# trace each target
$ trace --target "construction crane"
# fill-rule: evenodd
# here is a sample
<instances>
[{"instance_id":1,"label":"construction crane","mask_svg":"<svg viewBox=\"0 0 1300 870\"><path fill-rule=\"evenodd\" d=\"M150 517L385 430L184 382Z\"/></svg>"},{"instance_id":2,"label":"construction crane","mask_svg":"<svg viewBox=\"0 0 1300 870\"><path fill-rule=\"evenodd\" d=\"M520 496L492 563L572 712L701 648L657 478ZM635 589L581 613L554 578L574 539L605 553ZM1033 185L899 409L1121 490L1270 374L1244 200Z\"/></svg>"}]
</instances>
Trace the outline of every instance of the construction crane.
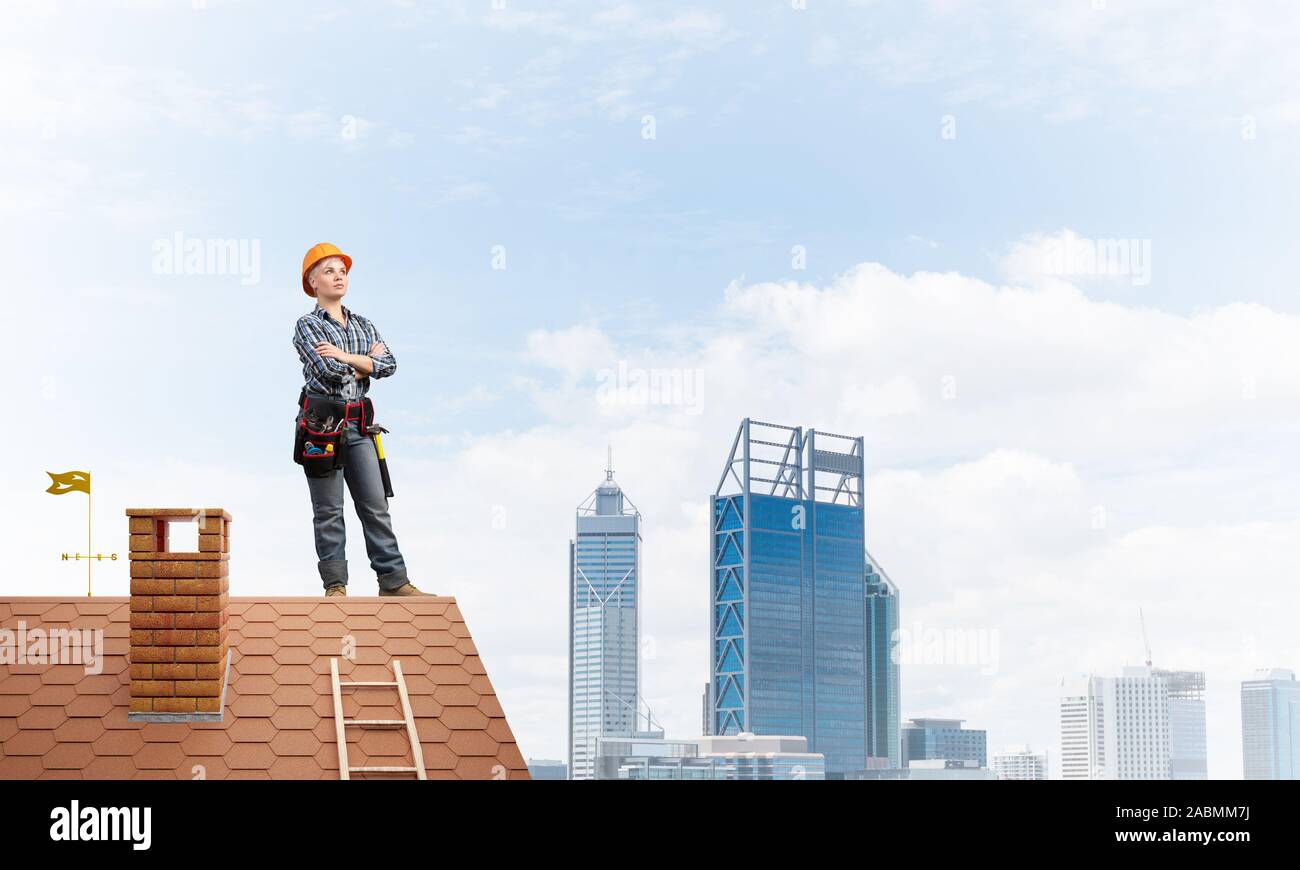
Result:
<instances>
[{"instance_id":1,"label":"construction crane","mask_svg":"<svg viewBox=\"0 0 1300 870\"><path fill-rule=\"evenodd\" d=\"M1152 654L1145 624L1144 615L1141 606L1139 612L1146 657L1145 663L1148 668L1152 667Z\"/></svg>"}]
</instances>

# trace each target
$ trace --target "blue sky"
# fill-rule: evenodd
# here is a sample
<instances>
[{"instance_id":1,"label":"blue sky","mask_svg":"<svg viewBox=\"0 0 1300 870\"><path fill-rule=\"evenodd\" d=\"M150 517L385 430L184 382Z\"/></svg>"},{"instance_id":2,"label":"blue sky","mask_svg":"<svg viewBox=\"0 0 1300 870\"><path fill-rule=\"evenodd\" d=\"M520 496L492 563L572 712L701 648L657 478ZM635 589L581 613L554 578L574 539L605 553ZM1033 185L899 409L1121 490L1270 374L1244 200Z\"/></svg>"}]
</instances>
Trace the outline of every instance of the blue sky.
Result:
<instances>
[{"instance_id":1,"label":"blue sky","mask_svg":"<svg viewBox=\"0 0 1300 870\"><path fill-rule=\"evenodd\" d=\"M996 259L1009 242L1029 232L1070 228L1088 237L1150 238L1158 262L1151 284L1118 299L1182 312L1229 299L1252 299L1287 310L1295 304L1284 288L1293 247L1283 191L1295 189L1295 172L1282 139L1289 128L1268 114L1285 94L1254 94L1268 84L1246 39L1268 30L1261 21L1223 50L1239 67L1213 76L1180 40L1213 39L1208 14L1170 23L1162 5L1114 2L1094 13L1086 2L1060 3L1054 16L1010 3L997 14L972 4L277 4L274 11L214 0L198 11L187 3L60 4L44 15L34 12L13 34L18 68L40 71L13 144L82 182L68 181L51 209L24 214L9 242L15 251L42 250L51 238L75 239L79 256L42 264L37 274L64 287L81 279L86 255L100 257L112 277L157 287L147 245L177 228L197 237L261 240L266 276L259 286L225 294L231 303L265 304L272 287L292 286L292 271L307 243L320 237L343 243L358 260L356 302L381 320L384 313L423 309L443 326L431 387L441 394L482 378L472 360L500 360L536 327L560 326L574 316L629 333L710 312L721 286L738 277L824 281L867 258L902 271L950 271L997 278ZM510 401L486 413L465 412L467 425L536 421ZM395 346L423 343L420 331L387 330ZM1147 46L1148 81L1124 64ZM1241 117L1257 115L1259 137L1240 137ZM493 246L504 246L506 271L488 269ZM806 270L790 269L794 245L808 250ZM941 139L944 116L955 118L956 139ZM643 116L653 115L654 140L642 139ZM39 135L48 117L57 125L53 139ZM358 138L345 138L348 119L358 119ZM272 293L289 313L292 294Z\"/></svg>"},{"instance_id":2,"label":"blue sky","mask_svg":"<svg viewBox=\"0 0 1300 870\"><path fill-rule=\"evenodd\" d=\"M120 508L148 503L220 504L236 514L242 593L310 594L315 579L305 487L287 460L288 424L301 373L289 342L295 317L309 309L296 270L311 243L332 240L356 258L347 304L374 320L398 358L399 373L373 392L391 436L395 522L417 580L460 597L527 756L563 756L563 585L573 508L596 483L611 439L621 480L647 517L647 691L673 732L697 730L705 628L702 509L741 415L868 436L868 541L906 595L905 619L1002 631L1002 665L992 678L953 668L905 668L905 714L964 715L1002 742L1054 747L1054 678L1068 671L1139 661L1138 605L1175 665L1211 669L1211 773L1240 775L1234 684L1255 667L1300 665L1294 634L1295 476L1288 449L1297 427L1295 255L1297 12L1286 3L1058 2L670 2L202 3L17 3L0 41L0 208L14 352L41 404L39 445L11 431L5 441L22 458L1 471L26 536L55 551L67 508L40 493L44 470L90 466L100 480L105 540L126 529ZM1150 283L1041 272L1042 250L1070 238L1144 240L1151 246ZM705 394L695 407L610 408L595 399L599 373L616 364L704 374ZM259 275L158 274L153 249L175 235L257 243ZM1172 564L1194 573L1217 558L1251 605L1212 643ZM60 591L69 581L34 554L22 569ZM1100 577L1113 584L1081 606L1077 590ZM1184 544L1213 539L1223 546L1196 559ZM1108 507L1103 534L1089 524L1097 504ZM526 621L513 600L555 619ZM127 584L105 572L105 592Z\"/></svg>"}]
</instances>

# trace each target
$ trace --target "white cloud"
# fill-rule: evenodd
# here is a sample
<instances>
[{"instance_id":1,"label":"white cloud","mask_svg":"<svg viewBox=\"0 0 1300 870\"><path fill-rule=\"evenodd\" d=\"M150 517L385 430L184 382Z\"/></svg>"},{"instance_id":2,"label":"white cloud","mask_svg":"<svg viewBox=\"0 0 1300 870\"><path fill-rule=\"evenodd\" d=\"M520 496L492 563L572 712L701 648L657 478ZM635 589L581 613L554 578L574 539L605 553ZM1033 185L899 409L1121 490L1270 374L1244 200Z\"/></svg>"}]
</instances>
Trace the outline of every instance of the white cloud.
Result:
<instances>
[{"instance_id":1,"label":"white cloud","mask_svg":"<svg viewBox=\"0 0 1300 870\"><path fill-rule=\"evenodd\" d=\"M309 27L316 28L327 26L346 17L351 14L351 10L344 8L336 8L338 9L316 11L309 16Z\"/></svg>"},{"instance_id":2,"label":"white cloud","mask_svg":"<svg viewBox=\"0 0 1300 870\"><path fill-rule=\"evenodd\" d=\"M1089 238L1067 228L1054 233L1031 233L1009 246L998 262L1002 275L1011 282L1033 286L1052 281L1071 283L1086 287L1141 288L1151 284L1155 273L1154 259L1156 252L1154 240L1140 236Z\"/></svg>"},{"instance_id":3,"label":"white cloud","mask_svg":"<svg viewBox=\"0 0 1300 870\"><path fill-rule=\"evenodd\" d=\"M554 331L540 330L530 333L527 339L528 357L535 363L564 373L567 378L575 378L584 373L593 377L595 370L613 364L615 353L609 339L595 325L585 324Z\"/></svg>"},{"instance_id":4,"label":"white cloud","mask_svg":"<svg viewBox=\"0 0 1300 870\"><path fill-rule=\"evenodd\" d=\"M470 106L474 108L493 109L497 108L506 97L510 95L510 89L499 84L488 83L480 91L480 95L471 101Z\"/></svg>"},{"instance_id":5,"label":"white cloud","mask_svg":"<svg viewBox=\"0 0 1300 870\"><path fill-rule=\"evenodd\" d=\"M628 39L640 42L668 41L683 46L716 46L728 38L724 18L717 13L695 10L664 15L648 14L640 7L629 3L610 4L591 13L586 3L567 3L543 12L522 10L511 4L486 12L480 20L490 28L506 32L528 31L578 42L618 39Z\"/></svg>"},{"instance_id":6,"label":"white cloud","mask_svg":"<svg viewBox=\"0 0 1300 870\"><path fill-rule=\"evenodd\" d=\"M958 102L975 100L1000 108L1023 106L1039 110L1048 120L1068 121L1108 114L1128 118L1149 111L1157 116L1202 127L1216 114L1223 123L1237 124L1243 113L1285 122L1300 64L1289 47L1300 32L1300 9L1283 1L1256 4L1206 3L1191 6L1171 0L1130 3L1048 2L1021 0L992 9L983 3L929 0L910 15L891 17L886 23L876 8L838 21L835 37L851 37L858 50L844 53L844 62L863 68L878 80L896 86L939 84ZM826 51L814 51L814 57L831 58Z\"/></svg>"},{"instance_id":7,"label":"white cloud","mask_svg":"<svg viewBox=\"0 0 1300 870\"><path fill-rule=\"evenodd\" d=\"M680 79L691 59L719 50L740 36L719 13L697 10L649 12L637 5L619 2L596 7L583 3L557 3L543 12L510 6L485 12L480 21L492 32L508 36L532 36L547 39L546 49L518 66L505 81L468 82L470 108L494 110L508 101L527 124L541 125L594 115L613 121L635 120L651 111L661 117L684 112L680 105L665 104L663 96Z\"/></svg>"},{"instance_id":8,"label":"white cloud","mask_svg":"<svg viewBox=\"0 0 1300 870\"><path fill-rule=\"evenodd\" d=\"M291 108L269 96L270 89L254 82L235 85L205 81L181 68L99 62L94 56L73 54L57 44L49 44L45 55L36 54L30 46L0 54L0 94L8 108L0 117L0 129L59 140L84 141L109 134L143 136L165 133L196 134L207 137L248 139L261 136L293 136L353 141L385 125L347 112L345 108Z\"/></svg>"}]
</instances>

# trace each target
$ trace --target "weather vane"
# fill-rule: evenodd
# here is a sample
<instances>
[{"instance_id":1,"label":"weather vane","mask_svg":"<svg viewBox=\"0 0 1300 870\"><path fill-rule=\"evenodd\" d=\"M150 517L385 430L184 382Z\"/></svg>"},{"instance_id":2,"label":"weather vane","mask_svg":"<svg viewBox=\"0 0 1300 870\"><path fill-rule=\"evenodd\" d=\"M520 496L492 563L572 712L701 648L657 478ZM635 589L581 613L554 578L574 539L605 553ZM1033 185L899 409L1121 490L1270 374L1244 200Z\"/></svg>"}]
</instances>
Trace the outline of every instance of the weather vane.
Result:
<instances>
[{"instance_id":1,"label":"weather vane","mask_svg":"<svg viewBox=\"0 0 1300 870\"><path fill-rule=\"evenodd\" d=\"M91 563L108 558L112 561L117 561L117 554L94 554L91 533L92 509L90 473L81 471L73 471L57 474L46 471L47 475L51 478L51 486L46 489L48 493L60 495L75 491L85 492L87 496L87 554L62 554L62 561L87 559L87 596L91 598Z\"/></svg>"}]
</instances>

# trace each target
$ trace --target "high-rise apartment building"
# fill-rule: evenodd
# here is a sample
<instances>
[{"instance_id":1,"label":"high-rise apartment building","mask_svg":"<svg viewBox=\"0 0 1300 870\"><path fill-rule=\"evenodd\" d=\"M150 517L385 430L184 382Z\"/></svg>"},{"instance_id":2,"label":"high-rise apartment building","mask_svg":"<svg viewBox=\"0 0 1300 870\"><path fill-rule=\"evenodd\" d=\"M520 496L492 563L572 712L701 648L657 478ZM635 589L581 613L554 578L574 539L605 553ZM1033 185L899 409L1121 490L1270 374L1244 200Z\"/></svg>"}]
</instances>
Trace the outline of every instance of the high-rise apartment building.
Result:
<instances>
[{"instance_id":1,"label":"high-rise apartment building","mask_svg":"<svg viewBox=\"0 0 1300 870\"><path fill-rule=\"evenodd\" d=\"M999 780L1046 780L1048 769L1047 754L1033 751L1027 747L1006 750L993 755L992 769Z\"/></svg>"},{"instance_id":2,"label":"high-rise apartment building","mask_svg":"<svg viewBox=\"0 0 1300 870\"><path fill-rule=\"evenodd\" d=\"M1126 667L1120 677L1089 676L1064 682L1060 699L1060 753L1063 779L1170 779L1171 773L1169 682L1149 667Z\"/></svg>"}]
</instances>

